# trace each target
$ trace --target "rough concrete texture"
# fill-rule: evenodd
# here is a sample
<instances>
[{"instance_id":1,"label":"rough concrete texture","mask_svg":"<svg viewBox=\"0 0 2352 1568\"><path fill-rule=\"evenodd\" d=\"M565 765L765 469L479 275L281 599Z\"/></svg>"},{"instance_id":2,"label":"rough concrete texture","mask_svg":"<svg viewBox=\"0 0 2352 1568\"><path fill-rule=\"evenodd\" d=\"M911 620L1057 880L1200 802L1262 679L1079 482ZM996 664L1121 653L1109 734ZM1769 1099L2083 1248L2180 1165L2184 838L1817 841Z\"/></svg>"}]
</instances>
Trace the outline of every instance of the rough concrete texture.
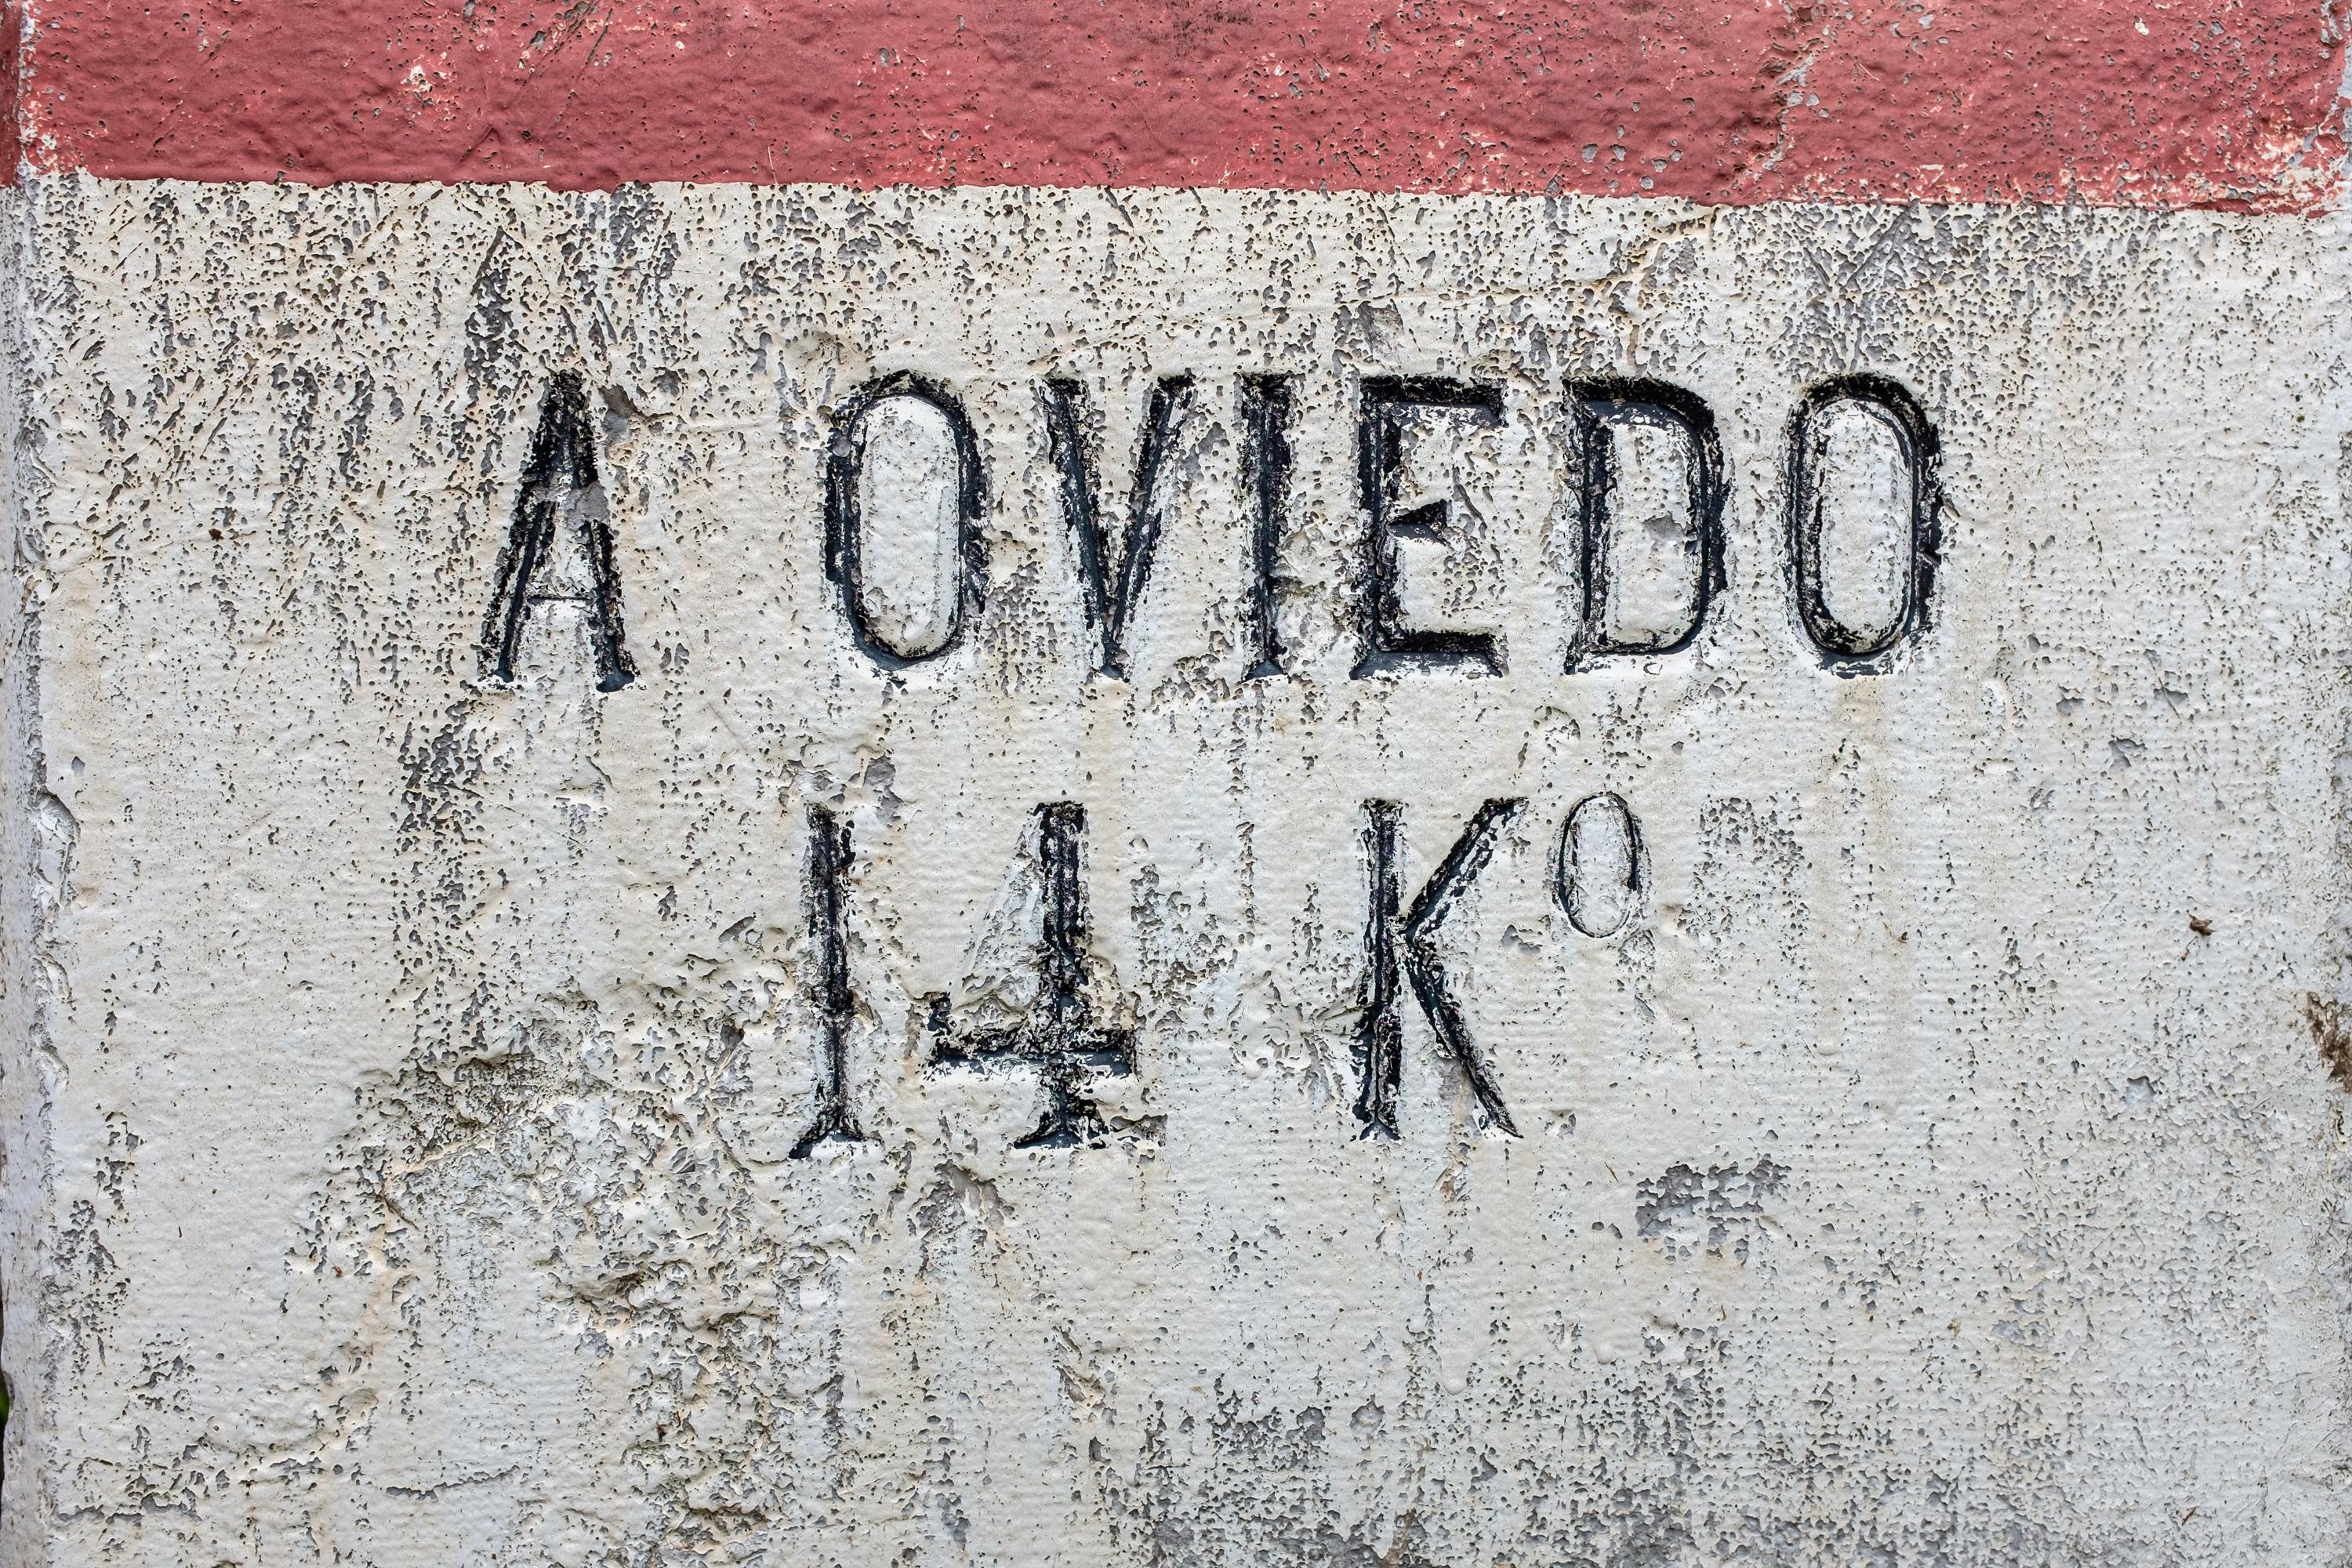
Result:
<instances>
[{"instance_id":1,"label":"rough concrete texture","mask_svg":"<svg viewBox=\"0 0 2352 1568\"><path fill-rule=\"evenodd\" d=\"M2238 1564L2352 1563L2345 903L2352 621L2344 219L1279 194L208 186L63 175L11 195L8 681L16 795L5 816L5 1559L18 1564ZM1799 623L1787 523L1790 426L1810 389L1864 371L1907 388L1939 436L1942 547L1924 627L1864 665L1832 668ZM1571 384L1632 374L1686 388L1716 420L1725 489L1722 589L1688 648L1570 660L1591 474ZM857 390L908 372L960 400L979 459L983 584L949 650L894 670L856 642L826 565L827 465L851 460ZM947 418L902 396L866 416L856 535L880 641L920 652L956 613L958 468ZM1495 409L1397 415L1395 510L1446 500L1444 530L1399 537L1399 624L1492 637L1495 664L1364 675L1363 396L1397 375L1490 385ZM1630 581L1601 609L1633 640L1685 601L1631 575L1690 570L1654 426L1608 433L1628 504L1600 510ZM1253 674L1251 374L1294 376L1274 598L1281 672ZM1832 602L1868 620L1905 479L1835 430ZM1055 444L1090 452L1107 574L1139 515L1161 530L1105 678ZM1404 936L1367 942L1384 822ZM516 589L516 519L554 518L551 555ZM1393 1140L1360 1114L1393 1047ZM990 1053L1053 1037L1085 1058Z\"/></svg>"}]
</instances>

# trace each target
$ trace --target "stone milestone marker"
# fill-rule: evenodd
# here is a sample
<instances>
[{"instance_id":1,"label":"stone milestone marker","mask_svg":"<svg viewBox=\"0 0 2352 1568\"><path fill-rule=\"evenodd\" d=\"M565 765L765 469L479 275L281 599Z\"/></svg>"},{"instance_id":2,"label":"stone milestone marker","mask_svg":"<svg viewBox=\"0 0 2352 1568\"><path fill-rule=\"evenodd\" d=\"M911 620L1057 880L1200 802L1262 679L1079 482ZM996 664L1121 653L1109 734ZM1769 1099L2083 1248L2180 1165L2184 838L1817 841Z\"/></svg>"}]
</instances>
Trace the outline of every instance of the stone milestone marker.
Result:
<instances>
[{"instance_id":1,"label":"stone milestone marker","mask_svg":"<svg viewBox=\"0 0 2352 1568\"><path fill-rule=\"evenodd\" d=\"M32 0L15 8L5 287L6 799L0 819L0 1366L8 1383L0 1560L11 1565L1356 1564L2215 1564L2338 1568L2352 1558L2347 828L2352 626L2341 7L2306 2L1458 9L1394 5L247 5L182 10Z\"/></svg>"}]
</instances>

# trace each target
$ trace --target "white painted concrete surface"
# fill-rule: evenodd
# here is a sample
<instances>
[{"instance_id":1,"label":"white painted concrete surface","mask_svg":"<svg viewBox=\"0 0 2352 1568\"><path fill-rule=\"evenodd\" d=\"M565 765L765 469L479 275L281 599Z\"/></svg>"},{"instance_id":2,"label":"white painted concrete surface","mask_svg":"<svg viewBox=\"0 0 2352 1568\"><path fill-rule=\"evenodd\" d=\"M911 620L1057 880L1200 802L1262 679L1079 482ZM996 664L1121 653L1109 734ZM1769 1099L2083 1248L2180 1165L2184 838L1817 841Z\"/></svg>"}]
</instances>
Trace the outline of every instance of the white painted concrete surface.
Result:
<instances>
[{"instance_id":1,"label":"white painted concrete surface","mask_svg":"<svg viewBox=\"0 0 2352 1568\"><path fill-rule=\"evenodd\" d=\"M5 1562L30 1564L1593 1563L2340 1564L2352 1560L2345 830L2351 641L2346 221L2055 210L1685 207L1682 204L1215 194L213 186L38 182L10 207L5 1037ZM1712 409L1727 481L1725 589L1689 649L1564 671L1580 605L1572 380L1635 374L1677 384ZM1787 528L1789 425L1808 388L1864 371L1909 388L1940 435L1943 546L1925 631L1863 674L1825 668L1792 607ZM856 388L901 371L961 398L983 459L985 601L948 652L889 672L854 642L824 561L825 454ZM1370 800L1397 804L1402 915L1486 802L1523 801L1428 939L1516 1137L1496 1125L1406 982L1394 1141L1360 1137ZM1414 416L1398 506L1448 501L1444 535L1399 542L1407 620L1497 637L1502 668L1358 678L1360 384L1375 376L1450 377L1499 387L1500 421ZM1087 1028L1133 1031L1134 1072L1078 1075L1100 1135L1034 1150L1039 1073L949 1056L1042 1017L1042 805L1083 805ZM1041 384L1083 383L1107 526L1119 532L1153 381L1181 373L1154 562L1128 626L1128 679L1098 677ZM869 444L867 558L896 647L927 647L953 608L954 450L943 419L898 405ZM510 684L485 675L501 558L552 377L585 385L602 496L569 489ZM1253 679L1240 375L1298 377L1276 610L1287 672ZM846 1120L863 1137L791 1152L821 1115L824 943L810 921L811 810L845 825ZM1585 868L1588 937L1559 901L1563 822L1610 792L1639 825L1639 889ZM597 690L593 569L572 526L591 503L608 516L633 684ZM1689 495L1645 473L1616 521L1662 571L1685 570ZM1841 468L1834 530L1866 562L1874 497L1903 485ZM1891 616L1883 579L1847 573L1832 603ZM1632 864L1600 816L1571 838Z\"/></svg>"}]
</instances>

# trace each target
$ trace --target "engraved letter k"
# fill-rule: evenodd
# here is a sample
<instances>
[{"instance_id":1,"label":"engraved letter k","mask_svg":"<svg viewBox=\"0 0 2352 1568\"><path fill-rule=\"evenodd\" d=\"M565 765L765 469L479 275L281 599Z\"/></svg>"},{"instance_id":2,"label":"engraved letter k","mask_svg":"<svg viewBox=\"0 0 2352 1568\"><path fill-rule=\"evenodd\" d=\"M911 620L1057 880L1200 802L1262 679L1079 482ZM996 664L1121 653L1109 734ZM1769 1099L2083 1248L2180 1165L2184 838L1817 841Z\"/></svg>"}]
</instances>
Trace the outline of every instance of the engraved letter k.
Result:
<instances>
[{"instance_id":1,"label":"engraved letter k","mask_svg":"<svg viewBox=\"0 0 2352 1568\"><path fill-rule=\"evenodd\" d=\"M1367 801L1370 822L1365 837L1370 863L1370 905L1367 929L1368 996L1356 1050L1362 1087L1355 1108L1363 1137L1394 1138L1403 1044L1397 972L1402 968L1445 1054L1462 1069L1487 1122L1509 1137L1519 1135L1500 1093L1471 1040L1462 1014L1448 989L1436 946L1436 931L1455 901L1489 861L1500 829L1525 805L1521 799L1490 800L1482 805L1400 922L1397 872L1400 808L1393 801Z\"/></svg>"}]
</instances>

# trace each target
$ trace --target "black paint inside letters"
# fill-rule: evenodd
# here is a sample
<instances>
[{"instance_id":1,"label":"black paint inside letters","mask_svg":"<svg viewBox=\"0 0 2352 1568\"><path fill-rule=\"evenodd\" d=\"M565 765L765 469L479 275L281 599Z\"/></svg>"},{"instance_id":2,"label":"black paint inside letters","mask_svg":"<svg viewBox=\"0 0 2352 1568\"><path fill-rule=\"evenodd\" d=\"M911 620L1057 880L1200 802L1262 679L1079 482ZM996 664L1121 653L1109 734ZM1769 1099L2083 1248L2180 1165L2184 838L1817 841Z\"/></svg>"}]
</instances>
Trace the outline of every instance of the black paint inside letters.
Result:
<instances>
[{"instance_id":1,"label":"black paint inside letters","mask_svg":"<svg viewBox=\"0 0 2352 1568\"><path fill-rule=\"evenodd\" d=\"M1366 1001L1355 1051L1361 1086L1355 1109L1362 1137L1396 1138L1402 1057L1402 1024L1400 974L1418 1000L1446 1057L1461 1069L1488 1124L1507 1135L1519 1135L1501 1093L1473 1043L1458 1005L1450 992L1436 946L1437 931L1461 895L1490 861L1502 829L1525 804L1520 799L1496 799L1483 804L1400 922L1399 871L1402 808L1393 801L1368 800L1365 840L1370 866Z\"/></svg>"},{"instance_id":2,"label":"black paint inside letters","mask_svg":"<svg viewBox=\"0 0 2352 1568\"><path fill-rule=\"evenodd\" d=\"M808 814L810 835L807 876L809 928L813 950L814 984L824 1031L815 1120L789 1152L792 1158L806 1158L819 1142L830 1140L853 1142L865 1141L849 1111L847 1083L847 1036L854 1016L854 1000L849 984L844 885L853 858L849 826L824 807L813 807Z\"/></svg>"},{"instance_id":3,"label":"black paint inside letters","mask_svg":"<svg viewBox=\"0 0 2352 1568\"><path fill-rule=\"evenodd\" d=\"M602 489L583 380L577 372L561 372L551 378L520 484L509 538L503 552L485 634L485 661L497 680L513 681L530 606L543 596L533 594L533 581L557 544L557 531L568 509L576 513L592 585L588 611L600 691L612 692L630 685L636 674L626 648L614 536L604 508L583 504Z\"/></svg>"},{"instance_id":4,"label":"black paint inside letters","mask_svg":"<svg viewBox=\"0 0 2352 1568\"><path fill-rule=\"evenodd\" d=\"M1586 927L1577 913L1574 889L1578 869L1574 836L1577 822L1587 809L1608 809L1617 815L1625 836L1628 859L1622 889L1632 899L1639 899L1644 884L1648 862L1639 821L1623 797L1612 792L1603 792L1580 799L1563 816L1556 843L1552 874L1552 892L1559 908L1580 935L1601 939L1616 936L1634 917L1631 904L1617 927L1601 931Z\"/></svg>"},{"instance_id":5,"label":"black paint inside letters","mask_svg":"<svg viewBox=\"0 0 2352 1568\"><path fill-rule=\"evenodd\" d=\"M1922 407L1906 388L1887 377L1854 374L1827 381L1807 394L1790 425L1787 460L1788 526L1790 573L1799 623L1826 666L1843 675L1880 672L1885 656L1926 631L1941 544L1938 433ZM1886 416L1908 471L1912 501L1902 609L1893 626L1874 637L1842 625L1826 605L1821 564L1822 524L1816 424L1823 411L1843 401L1867 404Z\"/></svg>"},{"instance_id":6,"label":"black paint inside letters","mask_svg":"<svg viewBox=\"0 0 2352 1568\"><path fill-rule=\"evenodd\" d=\"M1251 527L1251 574L1248 596L1250 646L1254 655L1249 679L1281 675L1283 653L1276 619L1275 583L1294 459L1289 433L1293 416L1295 379L1286 375L1245 375L1241 381L1243 427L1243 475Z\"/></svg>"},{"instance_id":7,"label":"black paint inside letters","mask_svg":"<svg viewBox=\"0 0 2352 1568\"><path fill-rule=\"evenodd\" d=\"M1727 495L1721 446L1712 411L1697 395L1667 383L1636 378L1577 383L1569 388L1580 452L1581 618L1565 666L1571 674L1609 655L1656 656L1679 651L1695 641L1727 579L1723 514ZM1611 638L1604 631L1610 588L1609 538L1618 477L1612 427L1642 422L1681 432L1685 436L1685 477L1695 525L1688 546L1697 556L1689 620L1678 631L1638 642Z\"/></svg>"},{"instance_id":8,"label":"black paint inside letters","mask_svg":"<svg viewBox=\"0 0 2352 1568\"><path fill-rule=\"evenodd\" d=\"M1097 1028L1087 993L1085 956L1088 946L1088 921L1081 857L1086 824L1085 809L1075 802L1044 804L1037 809L1039 859L1044 884L1043 950L1037 1000L1030 1018L1012 1027L980 1030L957 1039L948 1029L946 998L932 998L930 1027L938 1038L933 1059L939 1066L1024 1060L1036 1068L1046 1103L1037 1127L1014 1142L1015 1148L1064 1147L1100 1142L1112 1131L1084 1085L1093 1072L1130 1075L1136 1068L1135 1037L1132 1030Z\"/></svg>"},{"instance_id":9,"label":"black paint inside letters","mask_svg":"<svg viewBox=\"0 0 2352 1568\"><path fill-rule=\"evenodd\" d=\"M1443 539L1450 505L1440 500L1399 514L1392 511L1402 468L1405 416L1416 409L1458 409L1482 426L1500 425L1503 401L1499 386L1431 378L1367 378L1362 384L1359 433L1359 480L1367 529L1360 616L1361 651L1352 672L1355 679L1408 669L1472 667L1491 675L1502 669L1496 637L1487 634L1405 626L1399 597L1398 539Z\"/></svg>"},{"instance_id":10,"label":"black paint inside letters","mask_svg":"<svg viewBox=\"0 0 2352 1568\"><path fill-rule=\"evenodd\" d=\"M898 373L867 384L845 400L835 419L828 444L824 503L826 575L838 585L853 637L861 649L884 669L899 670L950 651L982 610L985 587L985 552L980 531L985 496L984 474L976 435L959 398L940 384L910 373ZM875 631L866 613L860 489L866 454L864 425L873 406L893 397L909 397L931 405L947 419L957 448L959 469L957 494L957 600L948 630L936 647L916 653L892 647Z\"/></svg>"},{"instance_id":11,"label":"black paint inside letters","mask_svg":"<svg viewBox=\"0 0 2352 1568\"><path fill-rule=\"evenodd\" d=\"M1150 395L1116 574L1112 575L1106 556L1109 540L1096 498L1093 446L1086 428L1083 386L1076 380L1055 379L1045 383L1045 397L1050 453L1059 476L1065 513L1076 550L1087 623L1097 637L1097 671L1108 679L1125 680L1128 631L1154 557L1162 525L1156 489L1173 435L1178 405L1193 382L1189 375L1160 379Z\"/></svg>"}]
</instances>

